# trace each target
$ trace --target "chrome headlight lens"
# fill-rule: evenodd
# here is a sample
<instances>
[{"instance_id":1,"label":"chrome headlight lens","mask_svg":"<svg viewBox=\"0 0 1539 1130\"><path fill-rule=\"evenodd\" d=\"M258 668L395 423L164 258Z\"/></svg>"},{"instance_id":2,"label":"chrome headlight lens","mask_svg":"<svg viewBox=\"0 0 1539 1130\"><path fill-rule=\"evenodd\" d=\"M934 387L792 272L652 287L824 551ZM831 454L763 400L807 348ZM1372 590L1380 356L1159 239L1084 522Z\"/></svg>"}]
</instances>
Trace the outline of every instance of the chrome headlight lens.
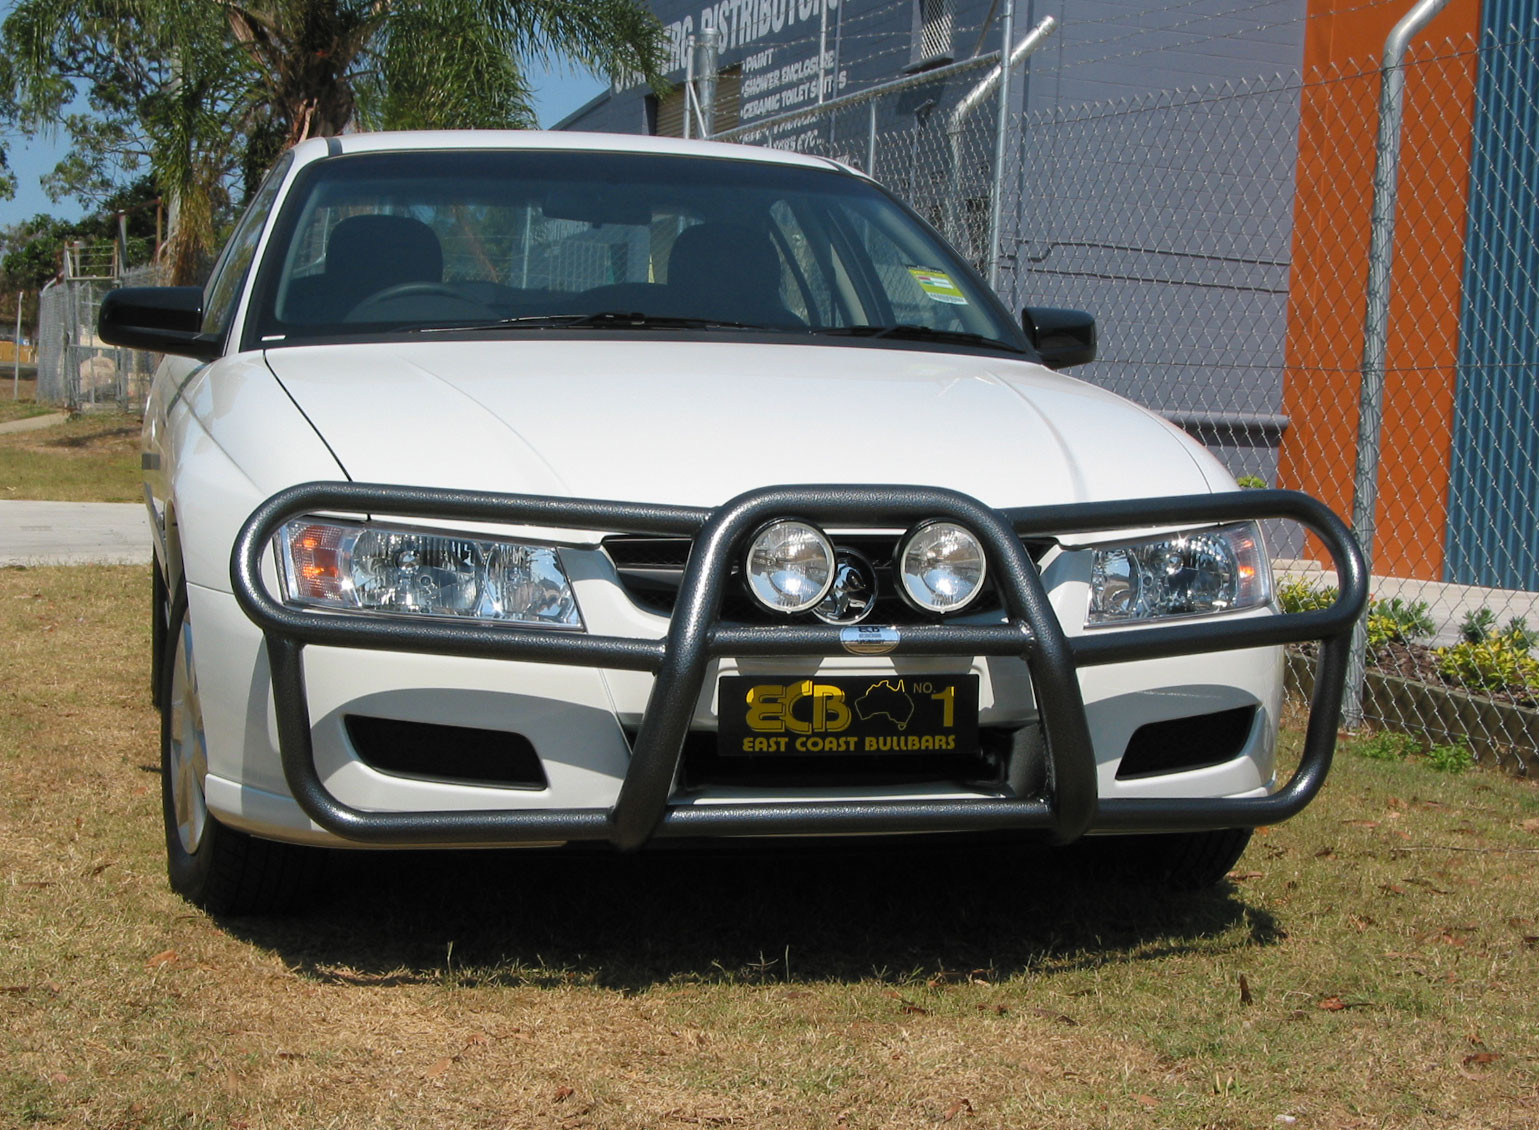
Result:
<instances>
[{"instance_id":1,"label":"chrome headlight lens","mask_svg":"<svg viewBox=\"0 0 1539 1130\"><path fill-rule=\"evenodd\" d=\"M898 559L900 581L903 594L918 609L934 613L949 613L959 611L973 601L982 589L986 571L986 560L982 545L974 534L960 525L943 520L921 526L908 535L900 547Z\"/></svg>"},{"instance_id":2,"label":"chrome headlight lens","mask_svg":"<svg viewBox=\"0 0 1539 1130\"><path fill-rule=\"evenodd\" d=\"M750 592L766 609L785 614L804 612L820 604L834 583L836 559L832 545L821 531L807 523L793 520L780 520L768 524L755 535L745 559L745 575Z\"/></svg>"},{"instance_id":3,"label":"chrome headlight lens","mask_svg":"<svg viewBox=\"0 0 1539 1130\"><path fill-rule=\"evenodd\" d=\"M1159 539L1094 550L1087 625L1092 626L1235 611L1267 605L1271 597L1270 569L1258 528L1251 522L1167 536Z\"/></svg>"},{"instance_id":4,"label":"chrome headlight lens","mask_svg":"<svg viewBox=\"0 0 1539 1130\"><path fill-rule=\"evenodd\" d=\"M285 524L275 539L286 602L316 608L406 614L581 629L582 621L571 586L554 546L373 524L334 522L303 518Z\"/></svg>"}]
</instances>

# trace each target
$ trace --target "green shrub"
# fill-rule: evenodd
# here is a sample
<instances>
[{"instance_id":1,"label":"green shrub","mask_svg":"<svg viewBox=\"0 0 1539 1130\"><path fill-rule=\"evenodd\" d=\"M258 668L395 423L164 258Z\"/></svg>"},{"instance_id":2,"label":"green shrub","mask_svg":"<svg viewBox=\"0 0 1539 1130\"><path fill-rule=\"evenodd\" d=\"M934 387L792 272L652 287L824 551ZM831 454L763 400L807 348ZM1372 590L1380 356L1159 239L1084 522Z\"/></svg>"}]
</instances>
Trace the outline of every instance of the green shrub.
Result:
<instances>
[{"instance_id":1,"label":"green shrub","mask_svg":"<svg viewBox=\"0 0 1539 1130\"><path fill-rule=\"evenodd\" d=\"M1423 601L1407 602L1397 596L1386 600L1371 600L1367 614L1367 638L1370 649L1376 650L1392 642L1408 644L1433 635L1436 629L1428 603Z\"/></svg>"},{"instance_id":2,"label":"green shrub","mask_svg":"<svg viewBox=\"0 0 1539 1130\"><path fill-rule=\"evenodd\" d=\"M1483 691L1511 691L1539 696L1539 661L1530 656L1528 642L1522 630L1489 637L1479 642L1466 641L1447 647L1437 649L1438 671L1444 678L1468 688Z\"/></svg>"},{"instance_id":3,"label":"green shrub","mask_svg":"<svg viewBox=\"0 0 1539 1130\"><path fill-rule=\"evenodd\" d=\"M1391 731L1382 731L1354 741L1347 747L1357 755L1368 759L1384 761L1403 761L1420 750L1420 743L1408 734Z\"/></svg>"},{"instance_id":4,"label":"green shrub","mask_svg":"<svg viewBox=\"0 0 1539 1130\"><path fill-rule=\"evenodd\" d=\"M1465 642L1476 643L1482 642L1491 636L1496 623L1496 614L1488 607L1483 607L1476 611L1466 613L1459 628L1461 637Z\"/></svg>"},{"instance_id":5,"label":"green shrub","mask_svg":"<svg viewBox=\"0 0 1539 1130\"><path fill-rule=\"evenodd\" d=\"M1511 619L1502 631L1495 631L1496 613L1486 605L1478 610L1466 613L1460 625L1460 635L1465 642L1480 643L1490 640L1505 638L1524 650L1531 651L1539 647L1539 631L1528 627L1526 617L1519 616Z\"/></svg>"},{"instance_id":6,"label":"green shrub","mask_svg":"<svg viewBox=\"0 0 1539 1130\"><path fill-rule=\"evenodd\" d=\"M1298 613L1326 610L1336 601L1337 589L1333 586L1319 585L1308 581L1295 579L1283 582L1278 588L1277 596L1281 609L1286 613Z\"/></svg>"},{"instance_id":7,"label":"green shrub","mask_svg":"<svg viewBox=\"0 0 1539 1130\"><path fill-rule=\"evenodd\" d=\"M1429 767L1440 772L1461 773L1473 766L1474 758L1470 749L1461 742L1433 747L1427 751L1426 758Z\"/></svg>"}]
</instances>

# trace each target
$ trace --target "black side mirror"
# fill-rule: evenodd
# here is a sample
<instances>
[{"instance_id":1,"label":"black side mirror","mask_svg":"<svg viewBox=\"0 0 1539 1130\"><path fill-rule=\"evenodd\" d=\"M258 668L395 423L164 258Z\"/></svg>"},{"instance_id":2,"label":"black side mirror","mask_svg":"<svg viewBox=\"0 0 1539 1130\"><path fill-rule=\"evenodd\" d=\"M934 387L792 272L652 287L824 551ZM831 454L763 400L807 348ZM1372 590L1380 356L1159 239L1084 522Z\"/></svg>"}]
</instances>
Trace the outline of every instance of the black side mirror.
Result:
<instances>
[{"instance_id":1,"label":"black side mirror","mask_svg":"<svg viewBox=\"0 0 1539 1130\"><path fill-rule=\"evenodd\" d=\"M99 310L97 331L100 339L108 344L154 352L184 355L207 361L218 357L223 350L220 336L202 333L203 293L199 286L121 288L110 291L103 297Z\"/></svg>"},{"instance_id":2,"label":"black side mirror","mask_svg":"<svg viewBox=\"0 0 1539 1130\"><path fill-rule=\"evenodd\" d=\"M1095 360L1097 353L1097 338L1095 317L1088 313L1072 309L1045 307L1028 307L1022 310L1022 326L1029 340L1047 367L1058 370Z\"/></svg>"}]
</instances>

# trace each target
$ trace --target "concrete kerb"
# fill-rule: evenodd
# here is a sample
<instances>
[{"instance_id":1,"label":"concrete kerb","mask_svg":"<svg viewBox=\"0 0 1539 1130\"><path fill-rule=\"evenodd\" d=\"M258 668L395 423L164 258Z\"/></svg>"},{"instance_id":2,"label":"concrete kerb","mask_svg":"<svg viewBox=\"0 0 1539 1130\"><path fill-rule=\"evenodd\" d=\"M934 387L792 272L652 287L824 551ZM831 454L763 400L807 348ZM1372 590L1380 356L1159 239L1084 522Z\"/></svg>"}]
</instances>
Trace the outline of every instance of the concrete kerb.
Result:
<instances>
[{"instance_id":1,"label":"concrete kerb","mask_svg":"<svg viewBox=\"0 0 1539 1130\"><path fill-rule=\"evenodd\" d=\"M69 503L38 501L0 501L0 567L24 566L96 564L146 564L153 558L147 510L142 503Z\"/></svg>"}]
</instances>

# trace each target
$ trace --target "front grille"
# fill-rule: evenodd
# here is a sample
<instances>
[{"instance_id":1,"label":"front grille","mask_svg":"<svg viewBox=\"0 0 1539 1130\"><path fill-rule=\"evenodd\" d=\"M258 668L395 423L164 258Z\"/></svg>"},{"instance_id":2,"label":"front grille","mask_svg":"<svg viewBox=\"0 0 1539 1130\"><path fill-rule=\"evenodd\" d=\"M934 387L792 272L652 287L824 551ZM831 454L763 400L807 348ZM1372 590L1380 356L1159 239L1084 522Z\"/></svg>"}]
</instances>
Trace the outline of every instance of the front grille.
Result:
<instances>
[{"instance_id":1,"label":"front grille","mask_svg":"<svg viewBox=\"0 0 1539 1130\"><path fill-rule=\"evenodd\" d=\"M602 544L616 568L620 583L633 603L644 610L665 616L672 615L691 547L689 538L618 535L605 538ZM832 538L837 547L857 551L870 562L876 573L878 594L875 607L864 622L874 624L899 625L936 622L939 618L916 610L898 594L894 563L901 534L843 534ZM725 589L721 617L728 622L755 624L820 622L811 612L789 617L771 613L750 596L741 578L741 563L733 562L731 581ZM991 579L986 578L983 592L967 610L968 615L1000 612L1001 606ZM1044 539L1023 542L1033 562L1040 562L1053 543Z\"/></svg>"}]
</instances>

